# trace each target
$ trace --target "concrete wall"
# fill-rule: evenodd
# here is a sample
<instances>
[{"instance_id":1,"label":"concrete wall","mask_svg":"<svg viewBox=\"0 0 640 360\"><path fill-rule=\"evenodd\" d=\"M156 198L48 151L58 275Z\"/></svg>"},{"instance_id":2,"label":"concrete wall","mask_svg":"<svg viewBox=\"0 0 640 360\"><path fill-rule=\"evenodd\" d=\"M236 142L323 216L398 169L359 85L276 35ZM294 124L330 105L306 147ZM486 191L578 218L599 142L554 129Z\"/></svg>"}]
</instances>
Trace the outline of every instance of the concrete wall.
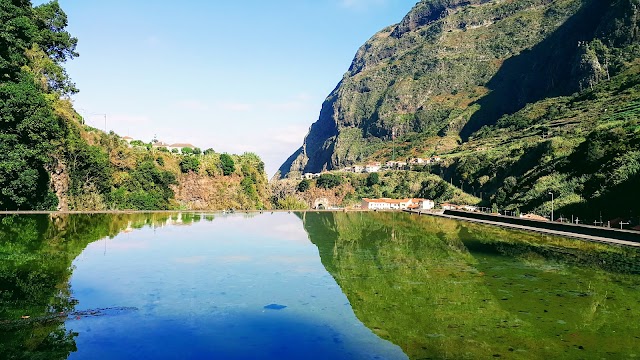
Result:
<instances>
[{"instance_id":1,"label":"concrete wall","mask_svg":"<svg viewBox=\"0 0 640 360\"><path fill-rule=\"evenodd\" d=\"M640 243L640 232L634 231L584 225L578 225L555 222L540 221L513 217L492 215L483 213L471 212L456 210L445 210L443 214L476 219L526 226L559 231L569 232L579 234L636 242Z\"/></svg>"}]
</instances>

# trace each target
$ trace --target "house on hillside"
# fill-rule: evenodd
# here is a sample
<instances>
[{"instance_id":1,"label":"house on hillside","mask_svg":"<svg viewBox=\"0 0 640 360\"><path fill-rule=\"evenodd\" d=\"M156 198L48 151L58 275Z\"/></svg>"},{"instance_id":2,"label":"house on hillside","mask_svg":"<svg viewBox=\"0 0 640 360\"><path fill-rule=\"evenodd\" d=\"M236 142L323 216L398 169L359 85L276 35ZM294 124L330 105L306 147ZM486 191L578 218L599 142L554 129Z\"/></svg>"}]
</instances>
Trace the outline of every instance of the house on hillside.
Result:
<instances>
[{"instance_id":1,"label":"house on hillside","mask_svg":"<svg viewBox=\"0 0 640 360\"><path fill-rule=\"evenodd\" d=\"M364 169L364 172L369 173L374 173L380 171L381 167L381 164L379 163L370 163L372 164L367 164Z\"/></svg>"},{"instance_id":2,"label":"house on hillside","mask_svg":"<svg viewBox=\"0 0 640 360\"><path fill-rule=\"evenodd\" d=\"M175 143L170 145L166 148L171 152L173 152L174 149L177 149L177 152L181 154L183 148L190 148L191 150L195 149L195 146L191 144L185 143Z\"/></svg>"},{"instance_id":3,"label":"house on hillside","mask_svg":"<svg viewBox=\"0 0 640 360\"><path fill-rule=\"evenodd\" d=\"M123 140L127 142L129 145L134 139L132 137L126 136L122 138L124 139Z\"/></svg>"},{"instance_id":4,"label":"house on hillside","mask_svg":"<svg viewBox=\"0 0 640 360\"><path fill-rule=\"evenodd\" d=\"M425 160L426 159L418 158L413 158L409 160L409 164L412 165L421 165L427 163Z\"/></svg>"},{"instance_id":5,"label":"house on hillside","mask_svg":"<svg viewBox=\"0 0 640 360\"><path fill-rule=\"evenodd\" d=\"M152 147L155 149L162 149L162 148L166 149L170 151L169 148L170 145L161 141L156 141L158 142L153 143Z\"/></svg>"}]
</instances>

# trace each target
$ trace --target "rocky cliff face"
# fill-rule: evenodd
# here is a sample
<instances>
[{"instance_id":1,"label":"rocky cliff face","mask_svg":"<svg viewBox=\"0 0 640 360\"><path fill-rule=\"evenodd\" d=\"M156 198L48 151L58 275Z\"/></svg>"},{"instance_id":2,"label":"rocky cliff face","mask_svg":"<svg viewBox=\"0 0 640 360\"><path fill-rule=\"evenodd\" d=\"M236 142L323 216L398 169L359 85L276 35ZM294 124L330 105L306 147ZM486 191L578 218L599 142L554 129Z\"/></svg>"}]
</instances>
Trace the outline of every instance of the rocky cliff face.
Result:
<instances>
[{"instance_id":1,"label":"rocky cliff face","mask_svg":"<svg viewBox=\"0 0 640 360\"><path fill-rule=\"evenodd\" d=\"M483 126L495 124L502 115L516 112L527 104L552 96L569 95L612 75L623 67L591 45L594 40L601 40L609 48L627 49L638 40L638 0L424 0L419 2L399 24L384 29L376 34L359 49L350 67L336 88L325 100L318 119L312 126L301 147L281 166L279 175L293 177L305 172L319 172L373 159L391 159L392 137L411 145L419 156L437 153L440 145L464 142Z\"/></svg>"}]
</instances>

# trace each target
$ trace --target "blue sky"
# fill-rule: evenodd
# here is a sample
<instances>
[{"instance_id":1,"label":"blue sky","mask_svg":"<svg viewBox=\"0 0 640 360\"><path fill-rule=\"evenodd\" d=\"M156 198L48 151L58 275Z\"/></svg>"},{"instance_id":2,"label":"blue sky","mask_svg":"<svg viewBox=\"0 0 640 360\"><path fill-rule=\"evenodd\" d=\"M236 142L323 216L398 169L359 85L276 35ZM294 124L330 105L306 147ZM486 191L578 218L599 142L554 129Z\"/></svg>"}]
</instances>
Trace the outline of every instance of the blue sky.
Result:
<instances>
[{"instance_id":1,"label":"blue sky","mask_svg":"<svg viewBox=\"0 0 640 360\"><path fill-rule=\"evenodd\" d=\"M241 153L249 150L263 157L270 177L285 159L301 145L310 125L317 119L322 102L341 79L358 48L376 32L400 21L417 0L326 0L164 1L135 1L125 0L93 1L59 0L69 19L69 31L79 39L79 57L67 63L67 69L81 91L74 99L75 106L91 126L104 128L104 116L95 114L107 114L107 129L148 142L155 136L165 142L188 142L204 149L212 148L219 152Z\"/></svg>"}]
</instances>

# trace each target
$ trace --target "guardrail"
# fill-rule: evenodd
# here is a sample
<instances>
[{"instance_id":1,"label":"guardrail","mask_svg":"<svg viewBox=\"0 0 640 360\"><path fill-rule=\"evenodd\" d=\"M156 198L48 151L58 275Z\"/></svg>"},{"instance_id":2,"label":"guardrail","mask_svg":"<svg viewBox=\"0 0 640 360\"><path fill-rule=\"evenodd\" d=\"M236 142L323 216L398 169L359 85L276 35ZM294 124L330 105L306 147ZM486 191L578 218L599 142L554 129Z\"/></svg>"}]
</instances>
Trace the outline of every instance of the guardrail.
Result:
<instances>
[{"instance_id":1,"label":"guardrail","mask_svg":"<svg viewBox=\"0 0 640 360\"><path fill-rule=\"evenodd\" d=\"M443 214L454 216L490 221L498 223L504 223L538 228L572 233L591 236L622 240L640 243L640 232L629 230L624 230L586 225L580 225L536 220L512 217L495 215L457 210L445 210Z\"/></svg>"}]
</instances>

